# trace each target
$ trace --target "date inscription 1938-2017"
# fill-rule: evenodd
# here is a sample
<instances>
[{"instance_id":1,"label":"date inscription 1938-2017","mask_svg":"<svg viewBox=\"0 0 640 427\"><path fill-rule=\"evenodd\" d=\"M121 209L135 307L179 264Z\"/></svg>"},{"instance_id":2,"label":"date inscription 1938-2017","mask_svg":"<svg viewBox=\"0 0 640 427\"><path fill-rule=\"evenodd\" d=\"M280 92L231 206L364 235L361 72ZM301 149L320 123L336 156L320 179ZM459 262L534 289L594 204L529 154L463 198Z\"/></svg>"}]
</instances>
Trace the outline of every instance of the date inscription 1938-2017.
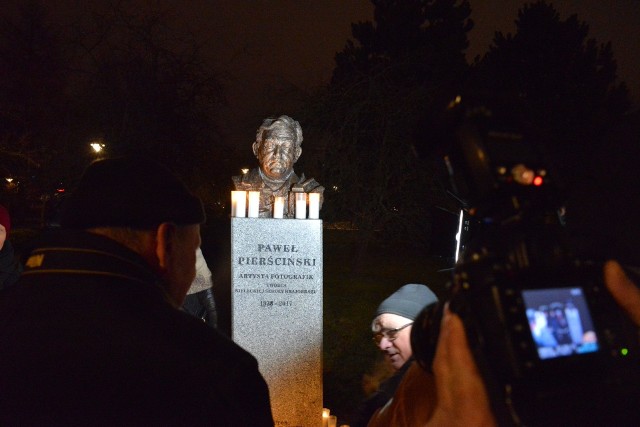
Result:
<instances>
[{"instance_id":1,"label":"date inscription 1938-2017","mask_svg":"<svg viewBox=\"0 0 640 427\"><path fill-rule=\"evenodd\" d=\"M277 301L271 300L269 301L263 300L261 301L260 302L260 307L266 308L275 307L289 307L293 305L291 300L281 300Z\"/></svg>"}]
</instances>

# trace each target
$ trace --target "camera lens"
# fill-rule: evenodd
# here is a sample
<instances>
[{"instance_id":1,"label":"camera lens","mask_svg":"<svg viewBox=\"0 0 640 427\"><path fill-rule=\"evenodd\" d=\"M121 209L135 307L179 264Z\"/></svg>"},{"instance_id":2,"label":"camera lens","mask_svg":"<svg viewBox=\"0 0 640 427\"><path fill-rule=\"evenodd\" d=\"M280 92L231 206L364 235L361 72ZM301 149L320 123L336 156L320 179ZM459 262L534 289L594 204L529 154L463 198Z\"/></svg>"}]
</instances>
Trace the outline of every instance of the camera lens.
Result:
<instances>
[{"instance_id":1,"label":"camera lens","mask_svg":"<svg viewBox=\"0 0 640 427\"><path fill-rule=\"evenodd\" d=\"M432 370L432 365L438 340L443 307L443 303L434 303L425 307L417 316L412 327L410 339L414 357L421 367L429 372Z\"/></svg>"}]
</instances>

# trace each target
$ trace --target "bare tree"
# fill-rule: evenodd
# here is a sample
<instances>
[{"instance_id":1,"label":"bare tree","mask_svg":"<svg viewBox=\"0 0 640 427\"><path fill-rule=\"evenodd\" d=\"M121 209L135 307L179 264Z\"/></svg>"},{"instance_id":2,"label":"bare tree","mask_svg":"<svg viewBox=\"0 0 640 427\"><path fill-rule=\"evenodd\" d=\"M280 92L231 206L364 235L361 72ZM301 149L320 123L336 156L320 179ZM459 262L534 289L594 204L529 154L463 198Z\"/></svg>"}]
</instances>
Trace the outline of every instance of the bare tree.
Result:
<instances>
[{"instance_id":1,"label":"bare tree","mask_svg":"<svg viewBox=\"0 0 640 427\"><path fill-rule=\"evenodd\" d=\"M77 24L74 29L74 39L81 78L78 95L84 128L77 130L79 135L84 133L86 139L95 136L104 139L111 154L119 154L137 152L157 158L197 186L211 177L210 163L215 159L221 136L217 123L218 111L225 103L223 89L211 65L206 63L203 57L203 46L195 35L185 29L173 26L171 6L161 8L158 3L148 10L127 11L124 3L112 3L107 11L94 15L89 22Z\"/></svg>"},{"instance_id":2,"label":"bare tree","mask_svg":"<svg viewBox=\"0 0 640 427\"><path fill-rule=\"evenodd\" d=\"M45 166L60 157L62 147L59 143L65 139L65 126L68 116L66 92L67 78L65 54L58 29L48 23L46 12L37 1L31 1L20 5L14 14L6 13L0 19L0 166L3 182L3 202L10 205L17 221L31 215L30 210L39 200L40 193L53 184L54 179ZM10 183L4 183L5 178L12 179Z\"/></svg>"}]
</instances>

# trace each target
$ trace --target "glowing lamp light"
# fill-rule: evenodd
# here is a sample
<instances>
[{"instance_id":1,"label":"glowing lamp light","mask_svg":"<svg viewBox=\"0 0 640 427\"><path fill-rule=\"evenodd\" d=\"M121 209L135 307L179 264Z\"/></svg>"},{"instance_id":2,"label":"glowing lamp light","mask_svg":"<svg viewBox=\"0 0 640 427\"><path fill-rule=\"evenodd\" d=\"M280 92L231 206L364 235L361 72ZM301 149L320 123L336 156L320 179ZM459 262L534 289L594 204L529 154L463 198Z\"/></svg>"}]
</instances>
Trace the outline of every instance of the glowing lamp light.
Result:
<instances>
[{"instance_id":1,"label":"glowing lamp light","mask_svg":"<svg viewBox=\"0 0 640 427\"><path fill-rule=\"evenodd\" d=\"M543 178L540 176L536 176L533 180L533 185L536 186L541 186L543 183Z\"/></svg>"},{"instance_id":2,"label":"glowing lamp light","mask_svg":"<svg viewBox=\"0 0 640 427\"><path fill-rule=\"evenodd\" d=\"M523 164L518 164L513 167L511 171L513 180L517 183L521 185L531 185L535 177L534 171L530 169Z\"/></svg>"},{"instance_id":3,"label":"glowing lamp light","mask_svg":"<svg viewBox=\"0 0 640 427\"><path fill-rule=\"evenodd\" d=\"M242 168L241 171L242 174L244 175L248 173L249 171L249 169L247 168Z\"/></svg>"},{"instance_id":4,"label":"glowing lamp light","mask_svg":"<svg viewBox=\"0 0 640 427\"><path fill-rule=\"evenodd\" d=\"M620 351L621 355L623 356L627 356L629 352L627 348L622 348Z\"/></svg>"},{"instance_id":5,"label":"glowing lamp light","mask_svg":"<svg viewBox=\"0 0 640 427\"><path fill-rule=\"evenodd\" d=\"M461 96L459 95L458 95L452 100L451 100L447 107L450 109L451 109L460 104L462 100Z\"/></svg>"},{"instance_id":6,"label":"glowing lamp light","mask_svg":"<svg viewBox=\"0 0 640 427\"><path fill-rule=\"evenodd\" d=\"M13 182L13 178L9 177L5 178L5 179L8 183L12 183Z\"/></svg>"},{"instance_id":7,"label":"glowing lamp light","mask_svg":"<svg viewBox=\"0 0 640 427\"><path fill-rule=\"evenodd\" d=\"M105 144L96 142L94 142L89 144L94 151L95 153L99 153L105 148Z\"/></svg>"}]
</instances>

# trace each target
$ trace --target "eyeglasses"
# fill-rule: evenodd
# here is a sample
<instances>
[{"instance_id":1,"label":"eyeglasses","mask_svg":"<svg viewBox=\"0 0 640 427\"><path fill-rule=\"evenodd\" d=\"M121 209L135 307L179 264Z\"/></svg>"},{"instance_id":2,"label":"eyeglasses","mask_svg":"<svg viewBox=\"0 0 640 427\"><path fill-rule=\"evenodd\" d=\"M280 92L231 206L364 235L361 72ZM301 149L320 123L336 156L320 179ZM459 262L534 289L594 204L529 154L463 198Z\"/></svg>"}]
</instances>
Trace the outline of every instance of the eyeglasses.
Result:
<instances>
[{"instance_id":1,"label":"eyeglasses","mask_svg":"<svg viewBox=\"0 0 640 427\"><path fill-rule=\"evenodd\" d=\"M375 344L379 345L383 338L387 338L387 340L392 342L396 339L399 332L409 326L413 324L413 321L398 328L392 329L382 330L374 334L372 338Z\"/></svg>"}]
</instances>

